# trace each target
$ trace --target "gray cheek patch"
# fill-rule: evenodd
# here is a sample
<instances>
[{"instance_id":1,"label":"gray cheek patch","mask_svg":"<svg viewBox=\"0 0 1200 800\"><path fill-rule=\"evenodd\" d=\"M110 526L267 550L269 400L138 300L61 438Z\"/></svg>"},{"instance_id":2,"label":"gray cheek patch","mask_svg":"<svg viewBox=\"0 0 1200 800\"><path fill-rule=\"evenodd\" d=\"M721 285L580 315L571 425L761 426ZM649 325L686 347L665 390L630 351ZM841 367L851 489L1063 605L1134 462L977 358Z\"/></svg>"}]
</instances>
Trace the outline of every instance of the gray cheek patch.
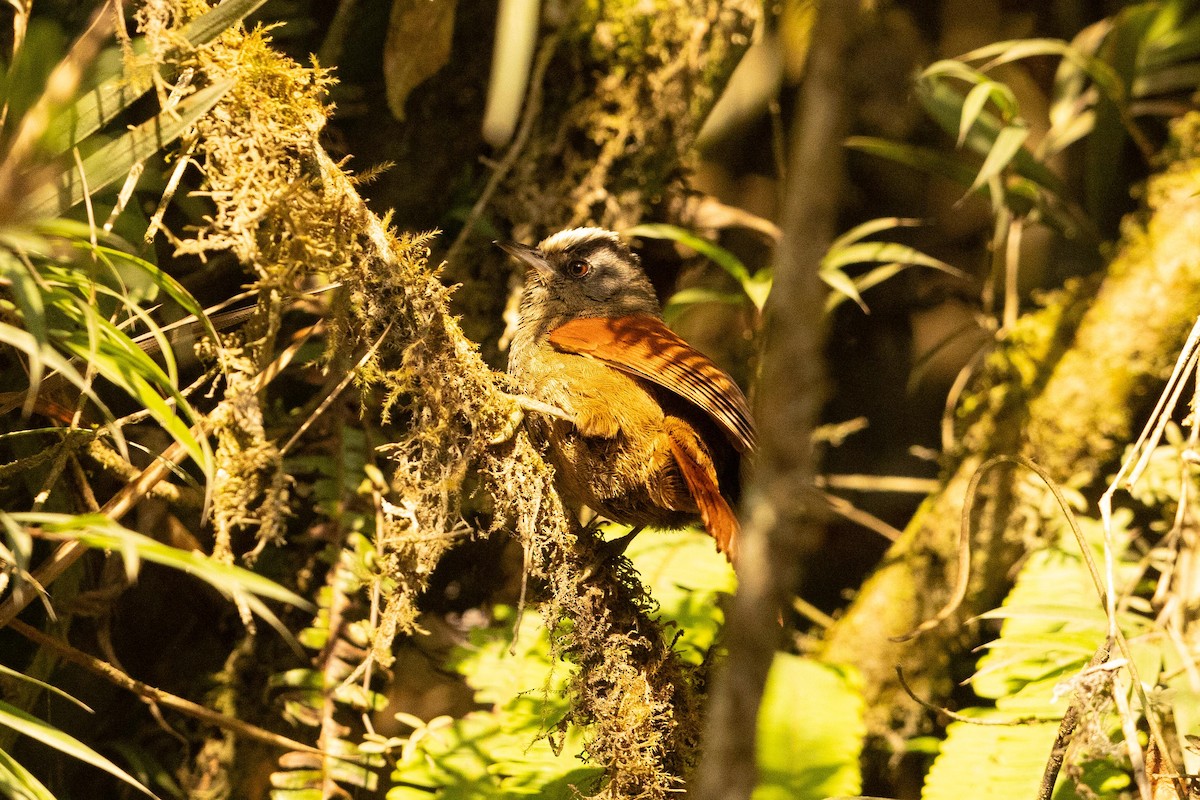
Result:
<instances>
[{"instance_id":1,"label":"gray cheek patch","mask_svg":"<svg viewBox=\"0 0 1200 800\"><path fill-rule=\"evenodd\" d=\"M598 302L609 300L622 288L620 284L621 266L620 259L607 248L599 248L588 259L592 269L591 278L581 282L583 293L589 298Z\"/></svg>"}]
</instances>

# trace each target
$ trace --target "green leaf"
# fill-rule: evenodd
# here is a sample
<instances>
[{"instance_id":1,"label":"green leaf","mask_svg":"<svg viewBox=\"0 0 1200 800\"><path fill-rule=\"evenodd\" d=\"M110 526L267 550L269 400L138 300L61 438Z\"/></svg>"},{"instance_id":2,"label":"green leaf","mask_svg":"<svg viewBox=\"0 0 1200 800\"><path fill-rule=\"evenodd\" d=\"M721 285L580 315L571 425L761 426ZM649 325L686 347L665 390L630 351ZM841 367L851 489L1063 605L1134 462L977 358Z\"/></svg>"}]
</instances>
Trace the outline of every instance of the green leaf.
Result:
<instances>
[{"instance_id":1,"label":"green leaf","mask_svg":"<svg viewBox=\"0 0 1200 800\"><path fill-rule=\"evenodd\" d=\"M1158 12L1147 27L1142 37L1142 50L1140 57L1143 69L1152 70L1175 65L1200 57L1200 14L1195 13L1194 8L1185 8L1185 4L1172 2L1157 4Z\"/></svg>"},{"instance_id":2,"label":"green leaf","mask_svg":"<svg viewBox=\"0 0 1200 800\"><path fill-rule=\"evenodd\" d=\"M64 153L110 122L126 110L153 86L153 65L145 64L134 70L111 77L85 93L69 108L54 116L49 125L44 139L47 149L56 154Z\"/></svg>"},{"instance_id":3,"label":"green leaf","mask_svg":"<svg viewBox=\"0 0 1200 800\"><path fill-rule=\"evenodd\" d=\"M225 0L221 4L187 24L180 33L192 46L199 46L208 43L255 11L264 4L267 0Z\"/></svg>"},{"instance_id":4,"label":"green leaf","mask_svg":"<svg viewBox=\"0 0 1200 800\"><path fill-rule=\"evenodd\" d=\"M33 404L40 387L45 371L45 361L42 356L43 350L49 343L50 339L47 326L45 304L35 275L16 254L6 249L0 251L0 275L7 279L11 288L13 297L20 312L21 322L40 346L27 353L29 361L29 391L23 414L27 416L33 411Z\"/></svg>"},{"instance_id":5,"label":"green leaf","mask_svg":"<svg viewBox=\"0 0 1200 800\"><path fill-rule=\"evenodd\" d=\"M896 142L874 137L854 136L846 139L844 145L850 149L884 158L910 167L926 173L947 179L964 186L971 186L976 173L958 157L948 155L932 149Z\"/></svg>"},{"instance_id":6,"label":"green leaf","mask_svg":"<svg viewBox=\"0 0 1200 800\"><path fill-rule=\"evenodd\" d=\"M827 269L823 268L818 272L821 279L836 292L846 298L854 301L865 313L870 313L854 282L847 274L837 269ZM827 304L827 308L833 307Z\"/></svg>"},{"instance_id":7,"label":"green leaf","mask_svg":"<svg viewBox=\"0 0 1200 800\"><path fill-rule=\"evenodd\" d=\"M21 764L4 751L0 749L0 793L15 800L55 800L54 795L31 773Z\"/></svg>"},{"instance_id":8,"label":"green leaf","mask_svg":"<svg viewBox=\"0 0 1200 800\"><path fill-rule=\"evenodd\" d=\"M888 217L875 218L859 224L837 237L829 246L828 251L834 251L872 235L883 231L901 227L916 227L924 224L923 220L908 218Z\"/></svg>"},{"instance_id":9,"label":"green leaf","mask_svg":"<svg viewBox=\"0 0 1200 800\"><path fill-rule=\"evenodd\" d=\"M77 388L107 416L111 418L112 414L83 378L65 358L47 345L39 342L28 332L4 323L0 321L0 342L27 354L31 358L39 358L51 369L60 374ZM120 448L125 449L124 438L119 430L113 429L114 437Z\"/></svg>"},{"instance_id":10,"label":"green leaf","mask_svg":"<svg viewBox=\"0 0 1200 800\"><path fill-rule=\"evenodd\" d=\"M742 285L749 277L749 272L743 263L731 252L680 227L666 224L647 223L635 226L623 232L625 236L661 239L675 241L686 246L707 257L723 269Z\"/></svg>"},{"instance_id":11,"label":"green leaf","mask_svg":"<svg viewBox=\"0 0 1200 800\"><path fill-rule=\"evenodd\" d=\"M97 331L72 331L63 337L62 346L93 367L103 377L126 392L145 409L186 451L208 477L212 473L212 453L206 438L194 436L189 426L168 404L160 394L160 390L172 397L180 411L194 418L198 418L188 402L175 387L170 378L151 358L105 318L94 314L87 319Z\"/></svg>"},{"instance_id":12,"label":"green leaf","mask_svg":"<svg viewBox=\"0 0 1200 800\"><path fill-rule=\"evenodd\" d=\"M670 308L710 302L731 305L741 305L746 301L745 293L731 293L703 287L691 287L676 292L668 299L665 310Z\"/></svg>"},{"instance_id":13,"label":"green leaf","mask_svg":"<svg viewBox=\"0 0 1200 800\"><path fill-rule=\"evenodd\" d=\"M476 701L492 709L472 712L457 721L441 716L413 732L392 776L394 787L388 793L389 800L407 800L422 786L444 798L494 798L528 796L552 800L571 800L599 782L603 768L581 762L585 732L570 725L557 737L557 749L546 739L545 732L553 729L570 705L563 692L571 666L550 660L548 632L537 613L526 610L511 654L513 609L496 608L497 626L470 631L470 647L456 650L451 664L476 691Z\"/></svg>"},{"instance_id":14,"label":"green leaf","mask_svg":"<svg viewBox=\"0 0 1200 800\"><path fill-rule=\"evenodd\" d=\"M10 515L23 525L41 528L45 534L58 538L76 540L90 547L119 552L128 564L135 564L142 559L191 574L228 596L256 596L276 600L311 611L315 608L305 599L269 579L243 568L218 562L201 553L183 551L125 528L106 516L98 514L67 515L42 512L21 512Z\"/></svg>"},{"instance_id":15,"label":"green leaf","mask_svg":"<svg viewBox=\"0 0 1200 800\"><path fill-rule=\"evenodd\" d=\"M217 341L217 332L203 307L188 290L171 275L145 259L111 246L100 245L93 248L90 242L75 239L74 243L76 247L99 254L110 260L127 266L140 272L161 289L184 310L199 322L207 336L213 341Z\"/></svg>"},{"instance_id":16,"label":"green leaf","mask_svg":"<svg viewBox=\"0 0 1200 800\"><path fill-rule=\"evenodd\" d=\"M1019 797L1035 797L1058 729L1058 722L1045 722L1007 726L985 726L956 721L947 728L947 735L940 752L927 776L922 793L922 800L962 800L965 796L977 800L1008 800Z\"/></svg>"},{"instance_id":17,"label":"green leaf","mask_svg":"<svg viewBox=\"0 0 1200 800\"><path fill-rule=\"evenodd\" d=\"M711 536L702 531L690 529L683 531L645 531L637 536L627 549L628 556L658 605L661 616L680 633L674 647L685 661L697 665L703 664L717 641L724 618L720 604L722 597L731 596L737 586L734 571L725 558L716 550Z\"/></svg>"},{"instance_id":18,"label":"green leaf","mask_svg":"<svg viewBox=\"0 0 1200 800\"><path fill-rule=\"evenodd\" d=\"M1029 128L1023 124L1006 126L999 131L990 150L971 187L972 191L980 187L1000 174L1013 160L1020 151L1029 135Z\"/></svg>"},{"instance_id":19,"label":"green leaf","mask_svg":"<svg viewBox=\"0 0 1200 800\"><path fill-rule=\"evenodd\" d=\"M758 753L759 783L752 795L753 800L820 800L832 796L857 795L861 788L859 758L866 729L863 720L863 699L851 674L813 660L784 653L776 653L766 684L758 720Z\"/></svg>"},{"instance_id":20,"label":"green leaf","mask_svg":"<svg viewBox=\"0 0 1200 800\"><path fill-rule=\"evenodd\" d=\"M916 88L918 98L931 117L951 136L958 136L964 97L944 81L933 80L920 82ZM1005 164L1011 161L1018 174L1035 182L1056 196L1063 197L1068 194L1062 180L1028 151L1018 146L1016 151L1006 157ZM987 159L997 147L997 140L1002 131L1014 126L1006 126L993 114L985 110L980 113L964 142L965 148ZM970 183L973 188L978 188L980 182L973 178ZM1009 133L1007 138L1017 135Z\"/></svg>"},{"instance_id":21,"label":"green leaf","mask_svg":"<svg viewBox=\"0 0 1200 800\"><path fill-rule=\"evenodd\" d=\"M874 220L848 232L838 239L823 258L819 275L836 291L826 299L826 310L831 311L847 299L853 300L866 312L867 308L860 294L909 267L922 266L933 268L966 279L965 274L945 262L927 255L912 247L896 243L853 241L858 238L885 229L884 220ZM865 273L852 279L843 269L852 264L888 262Z\"/></svg>"},{"instance_id":22,"label":"green leaf","mask_svg":"<svg viewBox=\"0 0 1200 800\"><path fill-rule=\"evenodd\" d=\"M763 310L773 286L773 269L768 266L758 269L743 285L743 289L759 311Z\"/></svg>"},{"instance_id":23,"label":"green leaf","mask_svg":"<svg viewBox=\"0 0 1200 800\"><path fill-rule=\"evenodd\" d=\"M56 686L45 682L4 665L0 663L0 673L14 679L33 684L70 702L87 712L92 713L92 709L84 703Z\"/></svg>"},{"instance_id":24,"label":"green leaf","mask_svg":"<svg viewBox=\"0 0 1200 800\"><path fill-rule=\"evenodd\" d=\"M1155 70L1141 72L1135 79L1131 88L1131 95L1139 98L1185 91L1194 91L1200 84L1200 63L1192 62L1163 67Z\"/></svg>"},{"instance_id":25,"label":"green leaf","mask_svg":"<svg viewBox=\"0 0 1200 800\"><path fill-rule=\"evenodd\" d=\"M748 297L745 292L723 292L718 290L702 287L692 287L675 292L667 301L662 310L664 319L670 325L676 322L685 310L694 305L705 303L716 303L733 306L739 306L744 305Z\"/></svg>"},{"instance_id":26,"label":"green leaf","mask_svg":"<svg viewBox=\"0 0 1200 800\"><path fill-rule=\"evenodd\" d=\"M70 735L44 722L5 702L0 701L0 724L65 754L103 770L114 776L150 797L157 797L152 792L106 758Z\"/></svg>"},{"instance_id":27,"label":"green leaf","mask_svg":"<svg viewBox=\"0 0 1200 800\"><path fill-rule=\"evenodd\" d=\"M976 85L969 91L964 100L957 142L958 147L962 147L970 130L984 109L990 99L1001 109L1004 118L1011 118L1017 114L1017 101L1011 89L1005 85L994 81L985 81Z\"/></svg>"},{"instance_id":28,"label":"green leaf","mask_svg":"<svg viewBox=\"0 0 1200 800\"><path fill-rule=\"evenodd\" d=\"M84 94L66 111L55 116L48 128L46 139L48 145L54 152L61 153L93 134L122 113L153 87L153 64L145 64L133 70L105 77L97 86ZM186 25L178 34L195 48L207 43L260 7L266 0L227 0ZM145 51L144 38L135 41L135 52Z\"/></svg>"},{"instance_id":29,"label":"green leaf","mask_svg":"<svg viewBox=\"0 0 1200 800\"><path fill-rule=\"evenodd\" d=\"M860 293L868 290L899 273L912 265L907 264L893 263L874 268L864 275L853 280L856 288ZM832 293L827 297L825 306L826 312L830 312L850 298L840 293ZM865 305L860 304L866 310Z\"/></svg>"},{"instance_id":30,"label":"green leaf","mask_svg":"<svg viewBox=\"0 0 1200 800\"><path fill-rule=\"evenodd\" d=\"M226 80L214 84L181 101L172 113L162 112L150 120L132 129L98 150L83 161L83 171L87 178L87 190L92 194L116 180L124 177L135 164L144 160L172 142L215 105L234 84L234 80ZM34 219L62 214L83 200L84 184L75 167L71 166L60 174L57 179L34 190L28 198L24 211Z\"/></svg>"},{"instance_id":31,"label":"green leaf","mask_svg":"<svg viewBox=\"0 0 1200 800\"><path fill-rule=\"evenodd\" d=\"M920 73L918 80L953 78L972 84L978 84L987 80L983 72L967 64L964 59L945 59L937 61L927 67Z\"/></svg>"},{"instance_id":32,"label":"green leaf","mask_svg":"<svg viewBox=\"0 0 1200 800\"><path fill-rule=\"evenodd\" d=\"M1103 60L1087 54L1071 44L1062 40L1047 38L1033 38L1000 42L974 50L961 57L965 60L975 60L992 59L982 67L983 71L1030 57L1052 56L1062 58L1076 64L1088 74L1101 90L1115 102L1122 102L1125 97L1124 83L1113 68Z\"/></svg>"},{"instance_id":33,"label":"green leaf","mask_svg":"<svg viewBox=\"0 0 1200 800\"><path fill-rule=\"evenodd\" d=\"M831 249L821 261L821 270L842 269L847 266L855 264L895 262L911 265L929 267L959 277L966 277L961 271L941 260L927 255L912 247L898 243L886 242L860 242L844 246L836 250Z\"/></svg>"}]
</instances>

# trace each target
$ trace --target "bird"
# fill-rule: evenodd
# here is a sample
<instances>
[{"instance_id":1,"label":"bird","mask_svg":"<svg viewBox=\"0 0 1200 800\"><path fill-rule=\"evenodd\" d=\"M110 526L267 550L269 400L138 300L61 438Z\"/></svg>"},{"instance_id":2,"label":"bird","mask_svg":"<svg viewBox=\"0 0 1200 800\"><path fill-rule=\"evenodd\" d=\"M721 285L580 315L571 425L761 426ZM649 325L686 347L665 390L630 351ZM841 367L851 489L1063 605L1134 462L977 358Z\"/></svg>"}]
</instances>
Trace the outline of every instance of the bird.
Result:
<instances>
[{"instance_id":1,"label":"bird","mask_svg":"<svg viewBox=\"0 0 1200 800\"><path fill-rule=\"evenodd\" d=\"M574 508L585 506L601 517L633 528L620 542L626 543L643 528L679 529L700 520L729 562L736 563L739 525L730 501L736 496L740 460L755 449L755 429L746 396L728 374L666 326L657 297L638 257L615 231L584 226L554 233L535 247L512 241L494 242L526 269L518 322L510 343L508 372L524 395L563 411L562 416L539 416L534 424L537 438L545 442L560 493Z\"/></svg>"}]
</instances>

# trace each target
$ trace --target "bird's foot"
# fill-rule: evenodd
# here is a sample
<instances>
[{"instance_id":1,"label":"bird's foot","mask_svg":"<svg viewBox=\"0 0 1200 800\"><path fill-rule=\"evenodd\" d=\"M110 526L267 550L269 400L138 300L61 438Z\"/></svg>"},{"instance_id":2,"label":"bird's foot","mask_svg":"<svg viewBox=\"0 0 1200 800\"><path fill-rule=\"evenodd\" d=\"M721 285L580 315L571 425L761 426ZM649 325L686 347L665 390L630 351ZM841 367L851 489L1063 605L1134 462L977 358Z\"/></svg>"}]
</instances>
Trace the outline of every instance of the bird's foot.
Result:
<instances>
[{"instance_id":1,"label":"bird's foot","mask_svg":"<svg viewBox=\"0 0 1200 800\"><path fill-rule=\"evenodd\" d=\"M497 446L509 441L523 421L527 412L535 412L554 418L573 422L572 417L560 408L524 395L509 395L510 399L514 401L515 406L500 431L489 440L488 445Z\"/></svg>"},{"instance_id":2,"label":"bird's foot","mask_svg":"<svg viewBox=\"0 0 1200 800\"><path fill-rule=\"evenodd\" d=\"M603 568L609 565L616 559L624 555L625 551L635 536L643 530L645 526L635 526L627 533L615 539L605 541L600 544L595 559L584 569L581 580L586 581L592 578ZM598 526L595 519L587 527L594 530L593 526Z\"/></svg>"}]
</instances>

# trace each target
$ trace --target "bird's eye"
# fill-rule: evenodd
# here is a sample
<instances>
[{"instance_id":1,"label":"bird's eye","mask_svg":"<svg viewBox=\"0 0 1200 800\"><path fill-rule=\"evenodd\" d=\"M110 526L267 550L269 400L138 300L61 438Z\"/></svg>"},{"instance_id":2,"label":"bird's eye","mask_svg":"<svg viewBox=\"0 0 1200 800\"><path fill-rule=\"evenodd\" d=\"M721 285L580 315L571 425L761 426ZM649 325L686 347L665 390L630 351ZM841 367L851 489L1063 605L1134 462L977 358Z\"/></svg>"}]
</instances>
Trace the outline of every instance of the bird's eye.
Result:
<instances>
[{"instance_id":1,"label":"bird's eye","mask_svg":"<svg viewBox=\"0 0 1200 800\"><path fill-rule=\"evenodd\" d=\"M589 274L591 268L589 263L585 260L581 259L574 259L567 264L567 271L570 276L577 278L582 278Z\"/></svg>"}]
</instances>

